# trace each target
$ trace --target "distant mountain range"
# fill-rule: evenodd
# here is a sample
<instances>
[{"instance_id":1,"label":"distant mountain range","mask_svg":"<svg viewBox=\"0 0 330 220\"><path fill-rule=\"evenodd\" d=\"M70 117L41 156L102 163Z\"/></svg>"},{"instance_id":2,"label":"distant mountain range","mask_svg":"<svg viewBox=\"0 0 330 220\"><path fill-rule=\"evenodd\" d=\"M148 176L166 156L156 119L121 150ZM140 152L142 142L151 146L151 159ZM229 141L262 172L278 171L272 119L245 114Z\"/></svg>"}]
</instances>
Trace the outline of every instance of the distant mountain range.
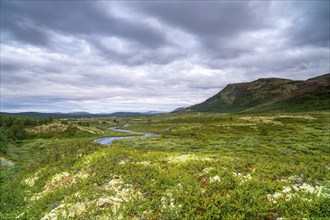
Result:
<instances>
[{"instance_id":1,"label":"distant mountain range","mask_svg":"<svg viewBox=\"0 0 330 220\"><path fill-rule=\"evenodd\" d=\"M213 112L231 113L234 112L257 112L280 111L285 111L289 112L300 111L323 110L330 110L330 73L303 81L296 81L287 79L273 78L262 78L252 82L244 83L229 84L217 94L203 102L184 109L182 111Z\"/></svg>"},{"instance_id":2,"label":"distant mountain range","mask_svg":"<svg viewBox=\"0 0 330 220\"><path fill-rule=\"evenodd\" d=\"M183 112L187 111L206 112L232 113L239 112L292 112L320 110L330 110L330 73L303 81L298 79L298 81L278 78L262 78L252 82L229 84L217 94L203 102L189 107L182 107L174 110L173 112ZM25 112L17 113L11 113L1 112L1 115L22 116L26 117L45 118L50 116L54 118L81 118L104 117L124 117L143 116L168 113L157 111L151 111L147 112L121 112L109 113L93 114L86 112L58 113Z\"/></svg>"},{"instance_id":3,"label":"distant mountain range","mask_svg":"<svg viewBox=\"0 0 330 220\"><path fill-rule=\"evenodd\" d=\"M124 117L145 116L159 114L163 114L167 112L154 111L150 111L148 112L124 112L106 113L94 114L86 112L82 112L62 113L58 112L54 113L50 113L30 112L10 113L5 112L1 112L1 115L16 116L26 117L39 118L48 118L49 116L55 119L66 118L83 118L104 117Z\"/></svg>"}]
</instances>

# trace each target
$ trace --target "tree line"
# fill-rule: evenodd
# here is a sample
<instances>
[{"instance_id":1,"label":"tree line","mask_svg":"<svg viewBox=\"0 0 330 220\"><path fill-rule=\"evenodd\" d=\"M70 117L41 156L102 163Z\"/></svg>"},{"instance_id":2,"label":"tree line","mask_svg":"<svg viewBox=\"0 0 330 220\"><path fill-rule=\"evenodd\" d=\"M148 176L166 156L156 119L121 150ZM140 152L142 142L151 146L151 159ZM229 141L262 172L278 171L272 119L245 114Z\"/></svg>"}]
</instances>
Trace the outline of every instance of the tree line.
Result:
<instances>
[{"instance_id":1,"label":"tree line","mask_svg":"<svg viewBox=\"0 0 330 220\"><path fill-rule=\"evenodd\" d=\"M0 115L0 152L2 153L6 153L8 146L8 144L14 142L28 138L28 134L25 129L26 127L30 126L34 126L51 123L53 122L53 119L50 115L48 118L42 119L35 119L23 117L17 117Z\"/></svg>"}]
</instances>

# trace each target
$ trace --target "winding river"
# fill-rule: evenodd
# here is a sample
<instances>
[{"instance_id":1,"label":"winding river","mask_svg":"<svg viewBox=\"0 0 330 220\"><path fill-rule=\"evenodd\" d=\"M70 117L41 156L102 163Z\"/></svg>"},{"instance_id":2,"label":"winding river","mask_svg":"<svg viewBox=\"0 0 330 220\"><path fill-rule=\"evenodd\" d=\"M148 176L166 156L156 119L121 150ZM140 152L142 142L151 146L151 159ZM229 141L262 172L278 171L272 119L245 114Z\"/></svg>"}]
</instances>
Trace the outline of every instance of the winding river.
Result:
<instances>
[{"instance_id":1,"label":"winding river","mask_svg":"<svg viewBox=\"0 0 330 220\"><path fill-rule=\"evenodd\" d=\"M142 136L116 136L114 137L107 137L94 140L93 142L98 143L104 145L110 146L111 145L113 141L117 140L133 138L140 137ZM129 130L120 129L117 127L112 127L108 129L115 131L126 133L139 135L146 136L161 136L158 134L149 133L141 132L137 132Z\"/></svg>"}]
</instances>

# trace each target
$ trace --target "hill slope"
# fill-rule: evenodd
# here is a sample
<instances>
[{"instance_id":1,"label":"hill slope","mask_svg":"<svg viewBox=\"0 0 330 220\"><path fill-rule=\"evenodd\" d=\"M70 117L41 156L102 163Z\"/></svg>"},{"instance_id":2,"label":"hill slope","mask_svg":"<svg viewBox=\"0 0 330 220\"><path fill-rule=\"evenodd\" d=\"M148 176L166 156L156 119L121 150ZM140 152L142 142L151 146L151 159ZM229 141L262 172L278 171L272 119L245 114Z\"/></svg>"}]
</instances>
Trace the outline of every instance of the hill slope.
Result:
<instances>
[{"instance_id":1,"label":"hill slope","mask_svg":"<svg viewBox=\"0 0 330 220\"><path fill-rule=\"evenodd\" d=\"M229 84L222 90L214 96L199 104L187 108L187 110L206 112L221 112L225 113L229 112L256 111L298 111L321 110L325 110L330 109L330 73L303 81L295 81L286 79L272 78L262 78L252 82L246 83Z\"/></svg>"}]
</instances>

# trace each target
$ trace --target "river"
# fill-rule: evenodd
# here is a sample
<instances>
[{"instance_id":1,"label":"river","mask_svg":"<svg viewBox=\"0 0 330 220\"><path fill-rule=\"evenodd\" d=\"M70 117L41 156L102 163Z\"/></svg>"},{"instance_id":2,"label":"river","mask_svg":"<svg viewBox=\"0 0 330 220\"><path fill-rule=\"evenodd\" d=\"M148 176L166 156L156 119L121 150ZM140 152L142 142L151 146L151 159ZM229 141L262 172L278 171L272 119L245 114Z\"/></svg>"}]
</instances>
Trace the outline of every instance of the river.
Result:
<instances>
[{"instance_id":1,"label":"river","mask_svg":"<svg viewBox=\"0 0 330 220\"><path fill-rule=\"evenodd\" d=\"M116 136L114 137L108 137L97 139L92 142L97 143L104 145L110 146L111 145L113 141L117 140L133 138L140 137L142 136ZM158 134L149 133L141 132L137 132L129 130L120 129L117 127L112 127L108 129L111 130L119 132L134 134L145 136L149 136L147 137L154 136L161 136Z\"/></svg>"}]
</instances>

